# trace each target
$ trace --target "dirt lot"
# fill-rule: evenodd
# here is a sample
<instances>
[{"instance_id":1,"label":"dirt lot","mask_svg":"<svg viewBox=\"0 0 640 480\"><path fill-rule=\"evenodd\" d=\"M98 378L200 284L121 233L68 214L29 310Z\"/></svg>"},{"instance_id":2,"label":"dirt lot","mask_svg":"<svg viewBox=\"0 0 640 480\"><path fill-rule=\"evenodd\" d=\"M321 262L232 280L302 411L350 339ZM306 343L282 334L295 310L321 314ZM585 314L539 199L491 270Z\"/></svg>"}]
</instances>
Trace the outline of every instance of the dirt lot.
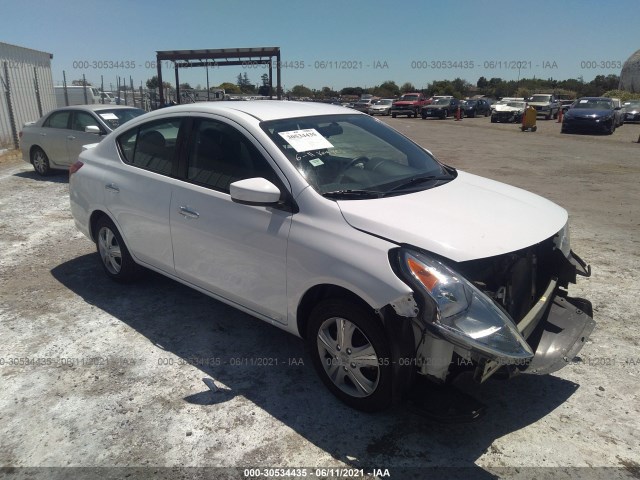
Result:
<instances>
[{"instance_id":1,"label":"dirt lot","mask_svg":"<svg viewBox=\"0 0 640 480\"><path fill-rule=\"evenodd\" d=\"M243 476L243 470L164 470L158 467L308 467L307 475L341 478L336 472L315 471L313 467L351 467L370 472L372 468L389 469L392 478L498 478L640 478L640 234L640 162L639 125L626 125L611 135L560 135L558 123L540 121L537 133L523 133L514 125L491 124L486 118L447 120L383 119L430 150L447 164L536 192L564 206L570 212L572 248L593 266L593 275L572 288L571 294L592 300L597 327L575 362L552 376L521 376L508 382L492 380L481 386L461 385L490 407L486 417L472 424L444 425L434 423L399 408L375 416L356 412L337 402L321 384L299 339L153 273L134 285L124 286L106 281L91 243L76 231L68 209L67 174L41 179L16 156L0 159L0 467L154 467L135 470L100 470L101 479L112 474L144 478L165 472L168 478ZM70 470L0 468L0 477L63 478ZM214 393L202 382L212 378L221 390Z\"/></svg>"}]
</instances>

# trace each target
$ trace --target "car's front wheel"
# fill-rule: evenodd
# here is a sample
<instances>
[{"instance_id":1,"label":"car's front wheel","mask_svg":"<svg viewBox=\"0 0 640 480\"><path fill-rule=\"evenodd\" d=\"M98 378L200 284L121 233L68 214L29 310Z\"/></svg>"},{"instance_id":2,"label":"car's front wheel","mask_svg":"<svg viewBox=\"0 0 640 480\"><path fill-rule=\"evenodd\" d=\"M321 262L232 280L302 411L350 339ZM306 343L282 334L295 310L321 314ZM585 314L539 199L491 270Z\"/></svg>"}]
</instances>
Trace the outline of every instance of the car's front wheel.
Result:
<instances>
[{"instance_id":1,"label":"car's front wheel","mask_svg":"<svg viewBox=\"0 0 640 480\"><path fill-rule=\"evenodd\" d=\"M135 279L139 275L140 267L133 260L119 232L113 222L107 217L103 217L98 220L96 227L97 231L96 243L98 252L104 269L107 275L112 279L119 282L127 282Z\"/></svg>"},{"instance_id":2,"label":"car's front wheel","mask_svg":"<svg viewBox=\"0 0 640 480\"><path fill-rule=\"evenodd\" d=\"M334 395L353 408L365 411L377 411L389 407L392 401L392 384L391 351L382 326L378 319L364 308L340 299L329 299L319 303L311 314L307 332L307 341L315 369L323 382Z\"/></svg>"},{"instance_id":3,"label":"car's front wheel","mask_svg":"<svg viewBox=\"0 0 640 480\"><path fill-rule=\"evenodd\" d=\"M46 176L51 174L51 170L49 160L46 154L42 149L38 147L34 147L31 153L31 162L36 172L37 173L42 176Z\"/></svg>"}]
</instances>

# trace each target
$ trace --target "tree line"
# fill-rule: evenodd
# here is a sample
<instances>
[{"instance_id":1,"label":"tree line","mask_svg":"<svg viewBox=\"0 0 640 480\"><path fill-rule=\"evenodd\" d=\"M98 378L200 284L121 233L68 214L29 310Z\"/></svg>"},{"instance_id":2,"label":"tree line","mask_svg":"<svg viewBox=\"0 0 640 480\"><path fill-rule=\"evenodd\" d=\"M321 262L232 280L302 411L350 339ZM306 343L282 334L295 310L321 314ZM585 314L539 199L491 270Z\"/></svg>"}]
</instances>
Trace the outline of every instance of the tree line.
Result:
<instances>
[{"instance_id":1,"label":"tree line","mask_svg":"<svg viewBox=\"0 0 640 480\"><path fill-rule=\"evenodd\" d=\"M552 79L527 78L516 80L507 80L497 77L488 79L482 76L473 84L461 78L433 81L423 88L418 88L409 81L398 86L395 81L389 80L370 88L351 86L336 90L326 86L319 89L311 89L302 84L293 87L283 94L291 97L324 100L334 99L344 96L360 96L367 94L382 98L395 98L404 93L413 92L421 92L428 96L439 95L451 95L457 98L463 98L479 95L495 98L510 97L527 97L538 92L553 92L565 98L576 98L584 96L599 96L618 88L620 77L611 73L610 75L599 75L589 82L585 82L582 77L560 80ZM251 83L246 72L236 77L236 83L226 82L210 87L211 90L223 88L226 93L264 95L275 94L275 88L270 91L268 74L262 74L260 85ZM147 81L147 88L158 89L158 80L155 76ZM192 89L189 83L179 84L182 89ZM165 88L172 88L171 84L163 82ZM201 89L199 84L196 89Z\"/></svg>"}]
</instances>

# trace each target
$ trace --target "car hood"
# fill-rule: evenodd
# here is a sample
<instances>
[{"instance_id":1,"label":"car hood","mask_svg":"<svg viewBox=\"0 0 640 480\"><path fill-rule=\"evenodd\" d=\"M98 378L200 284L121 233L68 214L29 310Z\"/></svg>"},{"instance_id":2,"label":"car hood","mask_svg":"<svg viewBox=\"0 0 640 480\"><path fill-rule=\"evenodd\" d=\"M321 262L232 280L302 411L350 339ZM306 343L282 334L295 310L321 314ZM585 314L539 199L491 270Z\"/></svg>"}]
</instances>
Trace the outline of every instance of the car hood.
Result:
<instances>
[{"instance_id":1,"label":"car hood","mask_svg":"<svg viewBox=\"0 0 640 480\"><path fill-rule=\"evenodd\" d=\"M414 193L379 199L357 200L340 200L338 204L347 223L356 229L400 243L410 244L458 262L484 258L518 250L540 242L559 232L569 219L566 210L539 196L514 187L464 172L458 172L458 177L449 183L430 189Z\"/></svg>"},{"instance_id":2,"label":"car hood","mask_svg":"<svg viewBox=\"0 0 640 480\"><path fill-rule=\"evenodd\" d=\"M503 105L498 105L495 107L495 111L500 112L520 112L524 111L524 108L512 107L513 106Z\"/></svg>"},{"instance_id":3,"label":"car hood","mask_svg":"<svg viewBox=\"0 0 640 480\"><path fill-rule=\"evenodd\" d=\"M599 117L608 116L612 114L614 110L590 109L577 109L573 108L568 110L565 115L571 117L585 117L594 116Z\"/></svg>"},{"instance_id":4,"label":"car hood","mask_svg":"<svg viewBox=\"0 0 640 480\"><path fill-rule=\"evenodd\" d=\"M444 105L436 105L430 104L432 105L428 105L424 108L429 109L441 109L450 108L451 106L450 104Z\"/></svg>"}]
</instances>

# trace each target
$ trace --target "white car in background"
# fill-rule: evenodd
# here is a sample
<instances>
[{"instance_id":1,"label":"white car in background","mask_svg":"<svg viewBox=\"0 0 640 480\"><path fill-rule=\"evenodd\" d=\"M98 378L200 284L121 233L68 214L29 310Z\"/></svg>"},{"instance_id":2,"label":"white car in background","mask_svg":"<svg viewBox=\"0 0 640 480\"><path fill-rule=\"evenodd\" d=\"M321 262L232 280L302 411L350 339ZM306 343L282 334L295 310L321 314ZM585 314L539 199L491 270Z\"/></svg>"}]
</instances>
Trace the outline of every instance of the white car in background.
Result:
<instances>
[{"instance_id":1,"label":"white car in background","mask_svg":"<svg viewBox=\"0 0 640 480\"><path fill-rule=\"evenodd\" d=\"M98 105L79 105L57 109L48 113L36 122L26 122L20 134L20 147L24 161L33 165L34 169L39 175L46 176L54 170L66 170L77 160L84 144L98 143L105 135L126 122L145 113L144 110L132 107L96 104Z\"/></svg>"},{"instance_id":2,"label":"white car in background","mask_svg":"<svg viewBox=\"0 0 640 480\"><path fill-rule=\"evenodd\" d=\"M367 411L379 410L404 397L419 376L438 382L448 381L463 371L472 371L480 383L497 372L542 374L555 371L570 362L585 343L594 325L589 301L569 298L566 287L591 271L570 249L567 211L544 198L501 183L459 171L438 161L431 153L373 117L346 108L312 103L262 101L203 103L165 108L132 120L83 153L70 171L70 206L77 227L95 243L106 275L119 282L136 279L141 267L152 269L306 340L316 370L327 388L349 405Z\"/></svg>"}]
</instances>

